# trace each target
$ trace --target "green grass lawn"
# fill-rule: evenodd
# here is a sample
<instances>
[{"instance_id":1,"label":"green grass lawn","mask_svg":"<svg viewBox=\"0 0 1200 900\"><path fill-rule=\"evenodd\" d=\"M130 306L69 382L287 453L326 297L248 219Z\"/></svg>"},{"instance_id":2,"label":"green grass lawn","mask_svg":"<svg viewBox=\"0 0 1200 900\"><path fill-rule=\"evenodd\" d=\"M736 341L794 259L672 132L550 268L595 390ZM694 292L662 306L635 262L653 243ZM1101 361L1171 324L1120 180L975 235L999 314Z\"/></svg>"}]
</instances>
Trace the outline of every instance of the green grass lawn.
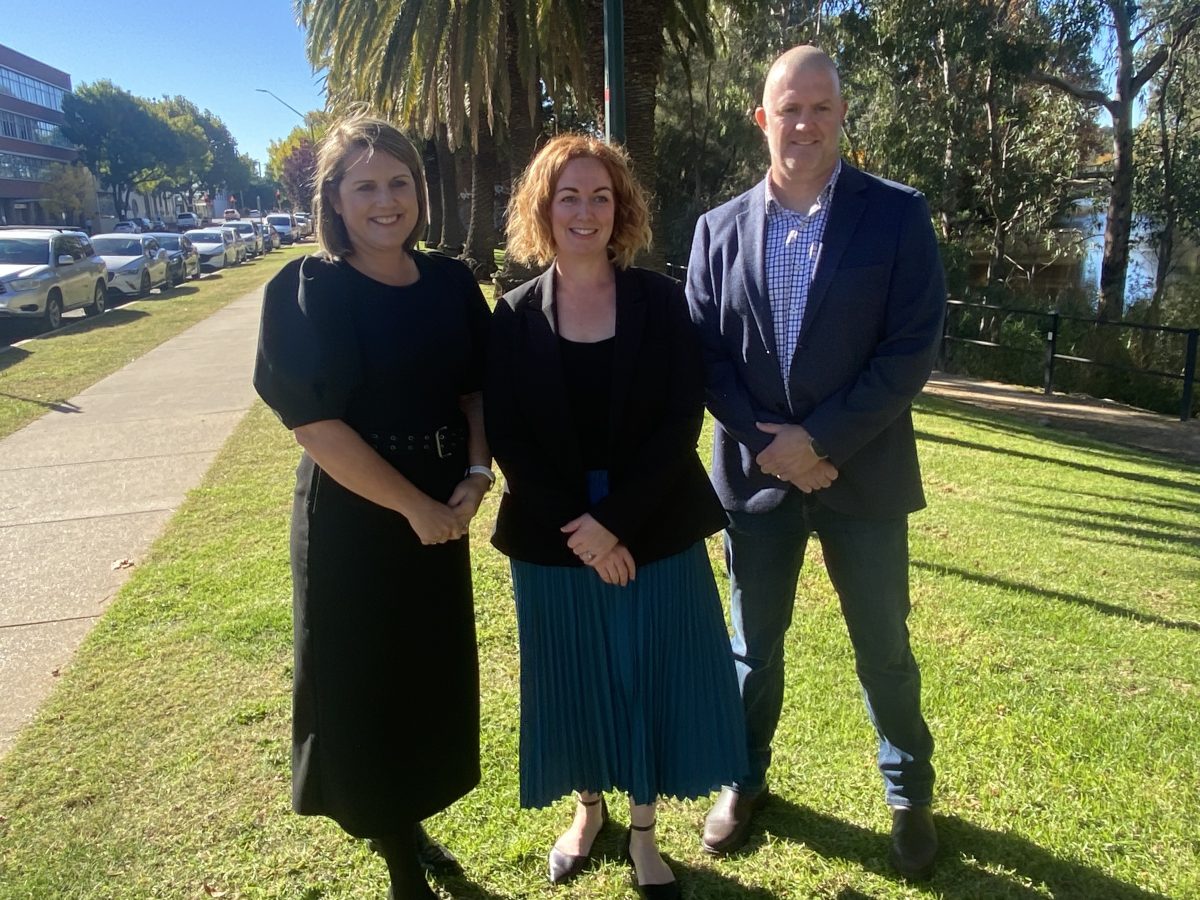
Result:
<instances>
[{"instance_id":1,"label":"green grass lawn","mask_svg":"<svg viewBox=\"0 0 1200 900\"><path fill-rule=\"evenodd\" d=\"M887 817L843 625L815 547L803 578L788 646L789 687L772 776L773 798L744 856L712 862L699 853L698 835L708 802L664 804L659 821L663 844L689 898L1131 898L1200 896L1200 472L1142 454L1069 437L943 401L925 399L917 414L930 506L912 519L913 637L925 678L928 717L938 742L938 817L945 852L928 886L906 886L887 869ZM287 529L296 445L266 410L257 405L82 647L37 719L0 763L0 898L383 898L387 881L382 863L328 822L289 813L290 616ZM506 563L486 542L497 496L491 494L473 532L483 696L483 784L430 824L465 860L468 878L444 881L444 895L462 898L632 898L629 871L619 860L620 830L606 831L597 844L602 864L569 887L553 888L544 881L545 852L571 815L569 802L539 813L517 808L517 645ZM627 822L625 803L616 801L613 817Z\"/></svg>"},{"instance_id":2,"label":"green grass lawn","mask_svg":"<svg viewBox=\"0 0 1200 900\"><path fill-rule=\"evenodd\" d=\"M99 317L84 319L68 318L64 330L40 336L0 353L0 438L6 437L78 393L249 291L258 288L290 258L317 250L314 243L285 248L238 267L227 269L143 299L118 305ZM28 322L0 321L7 339L35 333Z\"/></svg>"}]
</instances>

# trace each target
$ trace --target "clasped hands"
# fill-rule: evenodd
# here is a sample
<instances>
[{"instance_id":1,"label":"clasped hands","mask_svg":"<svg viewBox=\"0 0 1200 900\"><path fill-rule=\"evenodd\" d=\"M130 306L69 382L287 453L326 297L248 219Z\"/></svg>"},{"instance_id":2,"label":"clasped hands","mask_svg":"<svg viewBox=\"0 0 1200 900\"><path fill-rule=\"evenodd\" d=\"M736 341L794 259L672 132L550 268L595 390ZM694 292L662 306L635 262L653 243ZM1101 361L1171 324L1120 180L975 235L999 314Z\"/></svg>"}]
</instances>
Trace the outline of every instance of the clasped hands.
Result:
<instances>
[{"instance_id":1,"label":"clasped hands","mask_svg":"<svg viewBox=\"0 0 1200 900\"><path fill-rule=\"evenodd\" d=\"M756 461L764 473L790 483L806 493L829 487L838 476L838 470L826 459L819 458L812 449L810 435L802 426L793 424L759 423L755 426L761 431L774 436L770 444L756 456Z\"/></svg>"},{"instance_id":2,"label":"clasped hands","mask_svg":"<svg viewBox=\"0 0 1200 900\"><path fill-rule=\"evenodd\" d=\"M594 569L604 582L624 587L636 577L636 567L631 554L615 535L601 524L590 514L584 514L562 526L560 531L570 536L566 544L584 564Z\"/></svg>"},{"instance_id":3,"label":"clasped hands","mask_svg":"<svg viewBox=\"0 0 1200 900\"><path fill-rule=\"evenodd\" d=\"M481 475L470 475L459 482L445 504L429 498L417 514L409 517L411 525L424 545L440 544L462 538L468 531L471 519L475 516L489 485L486 478Z\"/></svg>"}]
</instances>

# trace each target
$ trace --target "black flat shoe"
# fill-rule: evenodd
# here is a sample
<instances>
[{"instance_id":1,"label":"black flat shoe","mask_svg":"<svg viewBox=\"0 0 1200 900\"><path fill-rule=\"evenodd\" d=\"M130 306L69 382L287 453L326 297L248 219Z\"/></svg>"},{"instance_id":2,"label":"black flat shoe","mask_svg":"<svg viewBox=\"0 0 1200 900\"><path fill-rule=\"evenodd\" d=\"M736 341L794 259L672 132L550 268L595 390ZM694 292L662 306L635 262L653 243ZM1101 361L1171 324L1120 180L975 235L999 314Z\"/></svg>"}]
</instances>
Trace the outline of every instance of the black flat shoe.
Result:
<instances>
[{"instance_id":1,"label":"black flat shoe","mask_svg":"<svg viewBox=\"0 0 1200 900\"><path fill-rule=\"evenodd\" d=\"M583 855L572 855L559 851L556 847L552 847L548 856L548 873L549 881L554 884L562 884L574 878L586 869L591 860L591 851L594 847L595 837L591 845ZM602 795L599 799L590 801L577 800L582 805L588 807L601 803L601 827L597 834L607 825L609 818L606 802Z\"/></svg>"},{"instance_id":2,"label":"black flat shoe","mask_svg":"<svg viewBox=\"0 0 1200 900\"><path fill-rule=\"evenodd\" d=\"M911 807L893 808L893 820L891 838L890 862L894 869L908 880L924 880L931 877L938 849L938 839L930 805L920 805Z\"/></svg>"},{"instance_id":3,"label":"black flat shoe","mask_svg":"<svg viewBox=\"0 0 1200 900\"><path fill-rule=\"evenodd\" d=\"M463 867L455 855L444 845L430 837L421 824L417 823L415 827L415 839L418 863L428 873L441 876L460 876L464 874Z\"/></svg>"},{"instance_id":4,"label":"black flat shoe","mask_svg":"<svg viewBox=\"0 0 1200 900\"><path fill-rule=\"evenodd\" d=\"M654 829L656 822L646 826L636 826L631 824L630 829L626 834L624 853L626 860L634 870L634 884L639 896L645 900L678 900L681 895L678 881L674 880L666 883L642 885L638 882L636 865L633 860L631 852L632 831L650 831Z\"/></svg>"}]
</instances>

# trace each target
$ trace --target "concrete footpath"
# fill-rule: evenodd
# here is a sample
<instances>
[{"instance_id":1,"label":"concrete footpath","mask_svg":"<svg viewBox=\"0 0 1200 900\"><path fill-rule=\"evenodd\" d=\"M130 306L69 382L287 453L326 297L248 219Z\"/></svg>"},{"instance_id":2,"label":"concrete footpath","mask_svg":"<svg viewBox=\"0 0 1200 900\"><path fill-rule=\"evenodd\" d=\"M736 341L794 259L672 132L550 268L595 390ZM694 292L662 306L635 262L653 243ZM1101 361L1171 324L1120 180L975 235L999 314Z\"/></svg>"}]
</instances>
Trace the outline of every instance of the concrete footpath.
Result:
<instances>
[{"instance_id":1,"label":"concrete footpath","mask_svg":"<svg viewBox=\"0 0 1200 900\"><path fill-rule=\"evenodd\" d=\"M262 288L246 295L0 442L0 754L4 753L50 691L57 675L130 573L190 491L200 482L214 457L256 397L251 382Z\"/></svg>"}]
</instances>

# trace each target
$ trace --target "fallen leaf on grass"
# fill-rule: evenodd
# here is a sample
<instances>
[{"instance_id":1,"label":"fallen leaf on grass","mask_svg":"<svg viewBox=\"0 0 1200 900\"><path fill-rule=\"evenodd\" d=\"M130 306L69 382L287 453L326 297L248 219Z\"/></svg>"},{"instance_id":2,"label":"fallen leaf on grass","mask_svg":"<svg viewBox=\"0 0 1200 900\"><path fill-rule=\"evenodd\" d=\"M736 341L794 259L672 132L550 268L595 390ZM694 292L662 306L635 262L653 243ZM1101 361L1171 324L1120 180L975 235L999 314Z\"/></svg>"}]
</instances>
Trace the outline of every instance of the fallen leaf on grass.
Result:
<instances>
[{"instance_id":1,"label":"fallen leaf on grass","mask_svg":"<svg viewBox=\"0 0 1200 900\"><path fill-rule=\"evenodd\" d=\"M134 562L128 558L123 558L113 562L110 569L114 570L125 569L134 567Z\"/></svg>"}]
</instances>

